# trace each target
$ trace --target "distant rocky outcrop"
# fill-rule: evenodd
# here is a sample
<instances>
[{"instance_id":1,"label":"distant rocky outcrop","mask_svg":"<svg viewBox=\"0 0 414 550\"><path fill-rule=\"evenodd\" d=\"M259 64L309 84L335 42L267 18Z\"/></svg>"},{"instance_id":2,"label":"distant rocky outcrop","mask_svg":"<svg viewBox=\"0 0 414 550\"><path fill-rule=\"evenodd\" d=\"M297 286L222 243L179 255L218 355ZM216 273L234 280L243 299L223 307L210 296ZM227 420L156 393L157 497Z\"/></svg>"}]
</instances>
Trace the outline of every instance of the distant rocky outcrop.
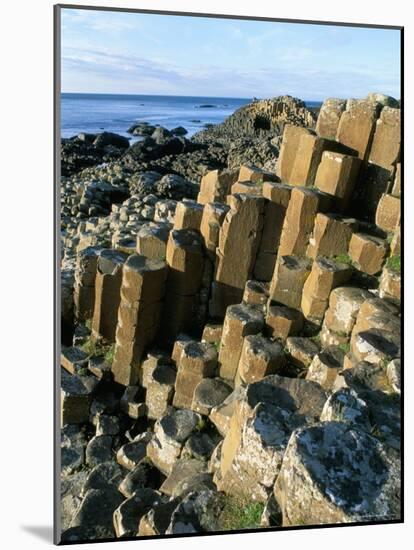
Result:
<instances>
[{"instance_id":1,"label":"distant rocky outcrop","mask_svg":"<svg viewBox=\"0 0 414 550\"><path fill-rule=\"evenodd\" d=\"M288 96L279 96L274 98L255 101L238 109L222 123L211 127L196 134L192 138L197 141L202 141L214 139L230 139L250 137L264 137L270 134L272 135L281 134L286 123L308 127L314 127L317 118L313 111L309 110L302 100Z\"/></svg>"}]
</instances>

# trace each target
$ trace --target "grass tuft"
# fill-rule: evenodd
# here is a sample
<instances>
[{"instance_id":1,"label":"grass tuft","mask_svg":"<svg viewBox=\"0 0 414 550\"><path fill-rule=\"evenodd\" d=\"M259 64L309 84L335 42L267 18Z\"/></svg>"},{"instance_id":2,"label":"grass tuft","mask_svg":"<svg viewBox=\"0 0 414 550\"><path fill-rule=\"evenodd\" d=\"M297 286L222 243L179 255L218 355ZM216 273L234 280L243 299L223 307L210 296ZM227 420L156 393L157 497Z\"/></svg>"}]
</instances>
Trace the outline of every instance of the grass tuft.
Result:
<instances>
[{"instance_id":1,"label":"grass tuft","mask_svg":"<svg viewBox=\"0 0 414 550\"><path fill-rule=\"evenodd\" d=\"M338 263L342 263L344 264L351 265L353 264L352 260L348 254L340 254L332 257L333 260Z\"/></svg>"},{"instance_id":2,"label":"grass tuft","mask_svg":"<svg viewBox=\"0 0 414 550\"><path fill-rule=\"evenodd\" d=\"M386 265L388 269L389 269L395 272L400 273L401 271L401 259L400 255L394 255L396 256L391 256L388 260Z\"/></svg>"},{"instance_id":3,"label":"grass tuft","mask_svg":"<svg viewBox=\"0 0 414 550\"><path fill-rule=\"evenodd\" d=\"M81 347L81 349L91 356L104 356L105 361L112 364L114 358L115 344L110 344L104 341L95 339L90 336Z\"/></svg>"},{"instance_id":4,"label":"grass tuft","mask_svg":"<svg viewBox=\"0 0 414 550\"><path fill-rule=\"evenodd\" d=\"M264 504L259 502L250 501L245 498L226 495L224 498L224 506L220 515L219 520L220 530L226 531L235 530L256 528L260 527L260 523L264 508Z\"/></svg>"},{"instance_id":5,"label":"grass tuft","mask_svg":"<svg viewBox=\"0 0 414 550\"><path fill-rule=\"evenodd\" d=\"M344 354L348 354L350 351L350 344L348 343L342 343L337 346L342 350Z\"/></svg>"}]
</instances>

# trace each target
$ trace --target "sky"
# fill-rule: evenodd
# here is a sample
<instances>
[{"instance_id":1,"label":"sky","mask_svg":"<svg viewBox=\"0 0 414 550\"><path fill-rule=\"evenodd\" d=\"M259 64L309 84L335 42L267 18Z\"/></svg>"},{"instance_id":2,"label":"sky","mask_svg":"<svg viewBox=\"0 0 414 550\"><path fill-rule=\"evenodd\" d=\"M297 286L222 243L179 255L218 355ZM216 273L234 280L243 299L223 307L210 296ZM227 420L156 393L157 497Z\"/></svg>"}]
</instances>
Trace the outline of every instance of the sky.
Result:
<instances>
[{"instance_id":1,"label":"sky","mask_svg":"<svg viewBox=\"0 0 414 550\"><path fill-rule=\"evenodd\" d=\"M329 97L363 97L374 90L400 99L400 34L398 30L332 26L265 21L225 19L86 10L63 8L61 21L62 92L174 95L252 98L263 98L289 94L302 99L319 101Z\"/></svg>"}]
</instances>

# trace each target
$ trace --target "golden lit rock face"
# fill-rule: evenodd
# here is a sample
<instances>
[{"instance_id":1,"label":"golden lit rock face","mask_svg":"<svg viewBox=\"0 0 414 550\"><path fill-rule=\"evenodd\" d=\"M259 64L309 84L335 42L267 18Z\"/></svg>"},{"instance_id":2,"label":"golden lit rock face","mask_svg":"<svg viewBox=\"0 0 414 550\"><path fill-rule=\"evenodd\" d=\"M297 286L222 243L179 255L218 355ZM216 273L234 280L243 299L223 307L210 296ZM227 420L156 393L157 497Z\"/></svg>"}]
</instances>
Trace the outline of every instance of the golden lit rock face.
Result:
<instances>
[{"instance_id":1,"label":"golden lit rock face","mask_svg":"<svg viewBox=\"0 0 414 550\"><path fill-rule=\"evenodd\" d=\"M305 256L310 237L313 229L316 216L318 212L327 212L331 204L331 197L315 190L299 187L295 187L292 191L291 196L284 220L278 253L278 257L290 255Z\"/></svg>"},{"instance_id":2,"label":"golden lit rock face","mask_svg":"<svg viewBox=\"0 0 414 550\"><path fill-rule=\"evenodd\" d=\"M316 133L321 137L329 139L335 139L340 119L342 114L346 108L346 101L341 99L331 98L324 101L319 112L316 127Z\"/></svg>"},{"instance_id":3,"label":"golden lit rock face","mask_svg":"<svg viewBox=\"0 0 414 550\"><path fill-rule=\"evenodd\" d=\"M351 259L355 264L359 270L370 275L374 275L381 271L381 269L384 264L389 247L386 241L377 237L371 235L360 233L354 233L350 241L349 248L349 255Z\"/></svg>"},{"instance_id":4,"label":"golden lit rock face","mask_svg":"<svg viewBox=\"0 0 414 550\"><path fill-rule=\"evenodd\" d=\"M377 208L375 221L377 226L387 232L393 233L396 230L400 223L401 210L401 201L399 197L396 197L390 194L383 194L379 202Z\"/></svg>"},{"instance_id":5,"label":"golden lit rock face","mask_svg":"<svg viewBox=\"0 0 414 550\"><path fill-rule=\"evenodd\" d=\"M367 160L369 155L371 145L375 131L377 121L380 111L380 105L376 102L364 100L352 100L348 100L346 110L342 113L338 127L336 136L336 140L356 151L360 159Z\"/></svg>"},{"instance_id":6,"label":"golden lit rock face","mask_svg":"<svg viewBox=\"0 0 414 550\"><path fill-rule=\"evenodd\" d=\"M391 171L400 158L401 132L401 113L400 109L384 106L382 110L379 118L376 122L375 132L369 156L369 162L380 166Z\"/></svg>"},{"instance_id":7,"label":"golden lit rock face","mask_svg":"<svg viewBox=\"0 0 414 550\"><path fill-rule=\"evenodd\" d=\"M153 340L159 327L159 322L163 296L165 291L165 284L167 273L167 267L165 262L160 260L151 260L139 255L131 255L125 263L120 291L120 302L118 312L118 319L114 360L112 366L112 373L115 381L126 386L136 384L139 378L139 368L144 351Z\"/></svg>"}]
</instances>

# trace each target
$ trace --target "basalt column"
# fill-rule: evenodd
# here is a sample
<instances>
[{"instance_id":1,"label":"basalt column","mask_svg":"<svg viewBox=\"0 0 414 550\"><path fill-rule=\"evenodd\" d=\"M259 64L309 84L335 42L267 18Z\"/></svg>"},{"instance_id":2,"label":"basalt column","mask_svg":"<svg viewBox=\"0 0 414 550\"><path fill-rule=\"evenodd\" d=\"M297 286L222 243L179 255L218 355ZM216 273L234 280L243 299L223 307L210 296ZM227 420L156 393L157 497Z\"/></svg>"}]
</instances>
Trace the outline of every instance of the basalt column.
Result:
<instances>
[{"instance_id":1,"label":"basalt column","mask_svg":"<svg viewBox=\"0 0 414 550\"><path fill-rule=\"evenodd\" d=\"M165 283L167 275L167 266L165 262L160 260L152 260L140 255L131 255L124 265L121 290L121 300L118 312L118 323L116 331L116 343L114 359L112 366L112 372L115 381L124 385L136 385L139 378L139 366L146 347L151 344L158 330L162 301L165 291Z\"/></svg>"},{"instance_id":2,"label":"basalt column","mask_svg":"<svg viewBox=\"0 0 414 550\"><path fill-rule=\"evenodd\" d=\"M171 230L168 241L166 258L169 269L165 301L162 316L160 335L161 340L171 343L180 332L196 333L199 326L198 311L199 293L202 281L204 262L202 239L199 233L189 229Z\"/></svg>"},{"instance_id":3,"label":"basalt column","mask_svg":"<svg viewBox=\"0 0 414 550\"><path fill-rule=\"evenodd\" d=\"M100 247L88 247L78 253L75 272L74 299L75 311L75 315L78 321L85 321L92 318L94 310L95 296L95 280L99 255L102 250Z\"/></svg>"},{"instance_id":4,"label":"basalt column","mask_svg":"<svg viewBox=\"0 0 414 550\"><path fill-rule=\"evenodd\" d=\"M101 252L98 261L95 282L95 302L92 323L92 333L95 338L101 336L110 342L114 342L117 320L117 316L120 299L120 290L122 278L122 268L128 256L121 252L111 249L106 249Z\"/></svg>"},{"instance_id":5,"label":"basalt column","mask_svg":"<svg viewBox=\"0 0 414 550\"><path fill-rule=\"evenodd\" d=\"M209 310L212 317L223 317L228 305L239 303L242 299L245 285L247 281L251 276L253 270L257 252L260 242L263 224L264 198L252 195L236 194L228 197L228 202L230 209L225 218L219 234L219 243L216 253L216 270Z\"/></svg>"}]
</instances>

